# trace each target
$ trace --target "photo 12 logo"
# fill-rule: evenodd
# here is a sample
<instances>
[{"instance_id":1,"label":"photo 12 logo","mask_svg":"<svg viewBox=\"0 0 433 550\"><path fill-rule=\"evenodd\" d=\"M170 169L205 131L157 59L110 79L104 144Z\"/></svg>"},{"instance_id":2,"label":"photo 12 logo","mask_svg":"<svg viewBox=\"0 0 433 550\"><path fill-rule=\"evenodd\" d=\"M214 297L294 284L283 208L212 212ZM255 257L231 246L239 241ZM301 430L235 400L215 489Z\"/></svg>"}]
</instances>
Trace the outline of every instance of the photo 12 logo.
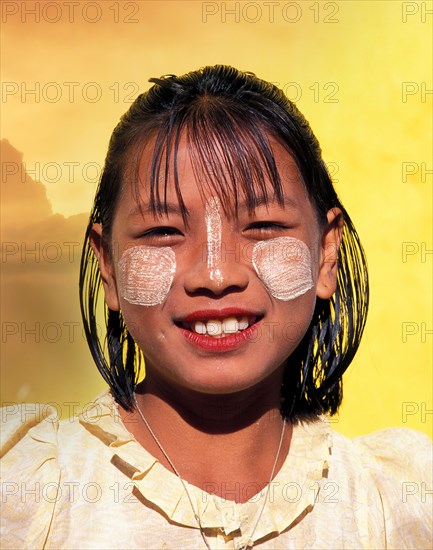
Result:
<instances>
[{"instance_id":1,"label":"photo 12 logo","mask_svg":"<svg viewBox=\"0 0 433 550\"><path fill-rule=\"evenodd\" d=\"M114 82L108 85L103 85L95 81L81 82L75 81L57 82L55 81L43 82L34 81L28 82L5 81L1 83L1 103L15 102L28 103L46 103L55 104L60 102L67 103L75 103L81 101L87 103L97 103L103 100L108 100L113 103L120 103L131 104L135 99L139 93L140 87L137 82L126 82L124 83Z\"/></svg>"},{"instance_id":2,"label":"photo 12 logo","mask_svg":"<svg viewBox=\"0 0 433 550\"><path fill-rule=\"evenodd\" d=\"M253 1L245 2L212 2L202 2L202 22L205 23L215 22L222 23L232 22L237 23L269 23L282 22L290 24L297 23L302 20L308 20L317 23L322 23L335 24L340 22L339 15L341 5L337 2L293 2L265 1L257 2Z\"/></svg>"},{"instance_id":3,"label":"photo 12 logo","mask_svg":"<svg viewBox=\"0 0 433 550\"><path fill-rule=\"evenodd\" d=\"M55 24L60 22L71 24L81 22L90 24L114 22L130 24L139 22L140 2L119 2L101 1L97 2L69 1L41 1L37 2L25 1L2 1L1 6L1 19L4 24L9 22L32 23L44 23Z\"/></svg>"}]
</instances>

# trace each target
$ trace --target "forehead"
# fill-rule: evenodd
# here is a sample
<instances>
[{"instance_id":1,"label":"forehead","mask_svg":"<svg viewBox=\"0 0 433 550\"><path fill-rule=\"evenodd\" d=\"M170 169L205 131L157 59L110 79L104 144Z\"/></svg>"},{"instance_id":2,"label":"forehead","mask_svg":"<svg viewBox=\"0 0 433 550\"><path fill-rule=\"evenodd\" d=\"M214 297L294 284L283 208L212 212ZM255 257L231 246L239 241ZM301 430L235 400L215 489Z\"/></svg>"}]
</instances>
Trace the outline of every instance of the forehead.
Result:
<instances>
[{"instance_id":1,"label":"forehead","mask_svg":"<svg viewBox=\"0 0 433 550\"><path fill-rule=\"evenodd\" d=\"M198 141L185 130L176 143L161 143L156 136L137 149L136 163L136 177L130 179L129 195L155 212L165 212L168 204L178 203L185 213L189 206L200 198L203 203L211 196L218 196L226 213L237 213L239 204L245 204L250 211L262 203L277 202L283 205L288 201L304 200L307 196L306 188L297 164L287 148L269 134L265 134L265 142L258 144L256 140L249 141L243 138L243 142L221 140L214 137L203 141Z\"/></svg>"}]
</instances>

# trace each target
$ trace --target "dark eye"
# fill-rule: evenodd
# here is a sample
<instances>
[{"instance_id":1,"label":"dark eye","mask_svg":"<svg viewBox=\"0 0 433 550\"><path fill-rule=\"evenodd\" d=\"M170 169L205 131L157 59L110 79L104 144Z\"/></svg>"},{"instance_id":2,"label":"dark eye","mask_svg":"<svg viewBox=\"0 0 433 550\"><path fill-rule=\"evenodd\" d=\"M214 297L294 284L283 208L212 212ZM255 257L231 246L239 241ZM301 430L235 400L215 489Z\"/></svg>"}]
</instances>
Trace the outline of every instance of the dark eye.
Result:
<instances>
[{"instance_id":1,"label":"dark eye","mask_svg":"<svg viewBox=\"0 0 433 550\"><path fill-rule=\"evenodd\" d=\"M182 235L182 232L176 228L172 227L164 226L159 226L161 227L156 227L148 230L142 234L142 237L149 238L166 238L171 237L177 235Z\"/></svg>"},{"instance_id":2,"label":"dark eye","mask_svg":"<svg viewBox=\"0 0 433 550\"><path fill-rule=\"evenodd\" d=\"M275 222L267 221L262 221L260 222L255 222L249 225L245 230L251 231L255 231L259 233L276 232L281 231L288 228L281 224Z\"/></svg>"}]
</instances>

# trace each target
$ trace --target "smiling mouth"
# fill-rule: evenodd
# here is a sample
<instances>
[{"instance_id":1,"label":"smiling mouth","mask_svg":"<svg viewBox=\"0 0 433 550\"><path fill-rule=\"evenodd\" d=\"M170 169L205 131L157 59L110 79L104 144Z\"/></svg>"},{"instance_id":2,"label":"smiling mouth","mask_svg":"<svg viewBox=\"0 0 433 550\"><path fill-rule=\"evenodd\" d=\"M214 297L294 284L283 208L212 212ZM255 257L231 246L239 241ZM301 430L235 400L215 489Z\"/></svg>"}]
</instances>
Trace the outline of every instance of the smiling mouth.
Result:
<instances>
[{"instance_id":1,"label":"smiling mouth","mask_svg":"<svg viewBox=\"0 0 433 550\"><path fill-rule=\"evenodd\" d=\"M256 323L258 319L256 316L229 316L219 319L198 319L191 321L183 321L178 324L184 329L202 336L206 336L217 339L226 337L232 335L241 333Z\"/></svg>"}]
</instances>

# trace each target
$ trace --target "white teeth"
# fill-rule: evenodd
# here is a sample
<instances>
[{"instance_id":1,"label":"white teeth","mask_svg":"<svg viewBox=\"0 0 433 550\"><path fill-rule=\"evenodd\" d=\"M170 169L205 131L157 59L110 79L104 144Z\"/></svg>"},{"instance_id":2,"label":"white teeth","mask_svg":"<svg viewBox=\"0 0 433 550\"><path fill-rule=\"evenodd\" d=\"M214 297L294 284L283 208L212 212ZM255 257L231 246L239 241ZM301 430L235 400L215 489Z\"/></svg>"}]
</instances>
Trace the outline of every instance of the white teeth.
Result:
<instances>
[{"instance_id":1,"label":"white teeth","mask_svg":"<svg viewBox=\"0 0 433 550\"><path fill-rule=\"evenodd\" d=\"M239 329L239 324L236 318L230 317L226 319L225 319L222 324L224 332L224 333L228 334L232 334L237 332Z\"/></svg>"},{"instance_id":2,"label":"white teeth","mask_svg":"<svg viewBox=\"0 0 433 550\"><path fill-rule=\"evenodd\" d=\"M202 335L206 333L206 324L200 321L196 321L194 325L194 331L199 334L203 334Z\"/></svg>"},{"instance_id":3,"label":"white teeth","mask_svg":"<svg viewBox=\"0 0 433 550\"><path fill-rule=\"evenodd\" d=\"M239 329L241 330L245 330L249 325L248 319L245 317L244 317L240 320L239 325Z\"/></svg>"},{"instance_id":4,"label":"white teeth","mask_svg":"<svg viewBox=\"0 0 433 550\"><path fill-rule=\"evenodd\" d=\"M243 317L239 320L234 317L229 317L222 320L212 319L206 322L200 321L196 321L192 323L191 330L201 335L205 335L215 337L220 337L231 334L235 334L248 328L249 322L247 317Z\"/></svg>"},{"instance_id":5,"label":"white teeth","mask_svg":"<svg viewBox=\"0 0 433 550\"><path fill-rule=\"evenodd\" d=\"M221 334L222 334L222 324L220 321L216 320L209 320L206 324L207 331L208 335L213 336L217 336Z\"/></svg>"}]
</instances>

